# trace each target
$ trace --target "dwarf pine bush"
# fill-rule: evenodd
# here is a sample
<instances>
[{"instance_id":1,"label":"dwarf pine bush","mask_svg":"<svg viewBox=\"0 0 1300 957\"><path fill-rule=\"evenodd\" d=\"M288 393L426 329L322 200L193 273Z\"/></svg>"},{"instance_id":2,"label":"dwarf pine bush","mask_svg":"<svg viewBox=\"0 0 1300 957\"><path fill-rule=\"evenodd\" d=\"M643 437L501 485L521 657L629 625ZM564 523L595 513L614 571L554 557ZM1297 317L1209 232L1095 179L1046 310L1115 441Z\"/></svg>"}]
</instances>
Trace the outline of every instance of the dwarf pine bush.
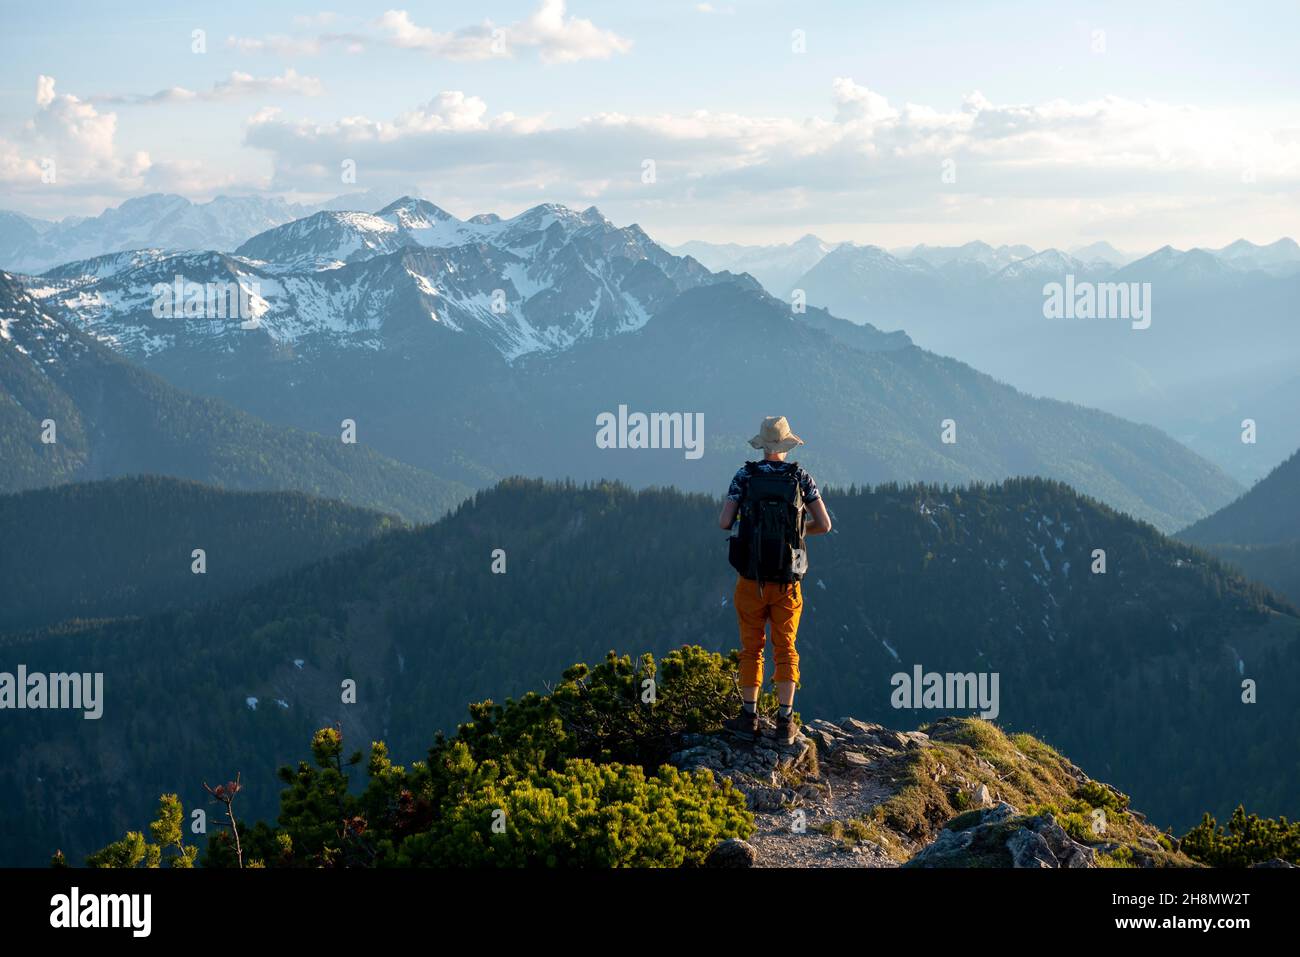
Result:
<instances>
[{"instance_id":1,"label":"dwarf pine bush","mask_svg":"<svg viewBox=\"0 0 1300 957\"><path fill-rule=\"evenodd\" d=\"M425 866L670 867L698 865L722 839L751 836L755 824L741 792L704 769L687 773L663 763L680 733L716 731L733 708L736 662L696 647L684 647L657 661L648 654L635 661L611 652L600 666L573 665L548 694L530 693L500 705L487 700L470 706L470 719L452 737L438 735L425 760L406 766L393 763L384 742L372 742L365 765L366 781L359 794L351 775L363 765L363 752L346 753L340 728L323 728L312 737L311 760L281 769L280 812L275 826L262 821L240 830L244 866L289 867ZM157 855L137 834L92 855L103 866L129 866ZM239 859L230 831L211 836L203 863L209 867L238 867Z\"/></svg>"}]
</instances>

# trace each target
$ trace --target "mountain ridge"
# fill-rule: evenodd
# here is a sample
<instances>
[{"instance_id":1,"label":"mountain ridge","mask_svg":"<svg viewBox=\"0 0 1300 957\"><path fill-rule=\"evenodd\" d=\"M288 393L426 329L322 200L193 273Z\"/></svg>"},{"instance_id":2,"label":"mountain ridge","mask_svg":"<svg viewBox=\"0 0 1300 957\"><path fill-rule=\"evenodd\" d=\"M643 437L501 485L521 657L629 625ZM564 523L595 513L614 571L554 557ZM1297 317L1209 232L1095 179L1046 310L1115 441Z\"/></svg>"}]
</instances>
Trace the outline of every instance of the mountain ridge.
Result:
<instances>
[{"instance_id":1,"label":"mountain ridge","mask_svg":"<svg viewBox=\"0 0 1300 957\"><path fill-rule=\"evenodd\" d=\"M0 782L14 797L1 814L51 800L34 782L51 780L79 814L60 817L62 832L27 829L29 856L48 855L50 842L74 853L96 835L127 828L127 810L180 787L190 805L214 755L262 781L324 723L339 722L350 741L386 740L397 754L421 753L434 729L451 729L463 701L525 694L572 661L599 660L613 643L659 654L687 643L725 654L734 646L733 573L727 568L715 497L670 491L516 480L479 494L435 526L401 529L210 606L137 620L89 623L7 638L2 642L33 671L79 667L114 674L115 700L133 702L89 723L74 715L19 716L0 727ZM1274 598L1201 554L1054 482L1014 479L994 487L884 486L867 490L825 488L836 530L814 544L801 630L804 682L799 705L811 713L852 714L888 725L897 717L889 675L911 669L1002 674L999 720L1043 738L1133 794L1161 821L1185 828L1207 810L1224 817L1241 800L1265 814L1285 813L1294 782L1269 755L1293 734L1296 716L1276 687L1299 683L1300 624ZM1274 690L1249 707L1240 702L1242 674ZM130 730L151 709L166 716L145 739ZM85 796L104 787L123 797L114 810ZM139 754L129 773L107 757L132 746ZM343 678L357 681L357 706L339 705ZM268 816L271 796L249 794L249 813ZM1098 544L1107 551L1107 573L1089 573ZM246 700L283 700L287 706L252 710ZM502 549L505 573L493 573L493 549ZM1259 747L1235 747L1244 734Z\"/></svg>"},{"instance_id":2,"label":"mountain ridge","mask_svg":"<svg viewBox=\"0 0 1300 957\"><path fill-rule=\"evenodd\" d=\"M31 297L13 277L0 272L0 473L0 491L13 492L82 480L151 473L245 489L296 489L425 520L437 517L465 493L464 487L380 455L370 449L267 423L217 400L191 395L126 360Z\"/></svg>"}]
</instances>

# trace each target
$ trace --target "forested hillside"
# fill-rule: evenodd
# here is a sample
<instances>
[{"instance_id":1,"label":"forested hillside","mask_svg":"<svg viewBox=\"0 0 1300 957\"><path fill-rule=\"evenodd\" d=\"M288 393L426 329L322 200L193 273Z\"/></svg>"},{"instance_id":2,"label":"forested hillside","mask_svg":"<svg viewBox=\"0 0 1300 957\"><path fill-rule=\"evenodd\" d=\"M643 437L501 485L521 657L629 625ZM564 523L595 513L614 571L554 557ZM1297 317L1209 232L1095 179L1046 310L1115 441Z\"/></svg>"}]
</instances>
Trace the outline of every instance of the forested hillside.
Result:
<instances>
[{"instance_id":1,"label":"forested hillside","mask_svg":"<svg viewBox=\"0 0 1300 957\"><path fill-rule=\"evenodd\" d=\"M204 253L141 265L42 300L68 308L83 326L109 336L124 356L186 390L220 399L264 420L336 437L340 419L355 419L370 447L401 462L480 488L521 471L549 479L618 479L638 488L664 484L690 491L711 491L729 478L761 411L779 409L810 442L806 457L822 479L834 483L904 481L967 483L1027 474L1054 478L1170 532L1229 502L1241 485L1160 430L1079 405L1028 395L956 359L914 347L905 335L857 325L814 308L802 313L764 292L750 277L708 273L692 260L669 256L636 226L617 231L596 212L542 206L503 226L509 251L476 240L445 249L400 249L333 268L283 274L227 256ZM195 281L255 281L280 290L256 332L206 320L160 320L152 315L149 288L179 271ZM600 448L594 440L597 416L624 406L634 412L696 413L704 425L688 455L680 439L653 450ZM313 237L333 219L313 217L273 232ZM313 241L302 250L294 241L277 255L320 254ZM545 277L544 289L513 285L523 274ZM355 251L361 238L353 235L339 250ZM491 305L497 289L507 297L503 309Z\"/></svg>"},{"instance_id":2,"label":"forested hillside","mask_svg":"<svg viewBox=\"0 0 1300 957\"><path fill-rule=\"evenodd\" d=\"M1264 583L1300 606L1300 450L1288 458L1237 500L1178 533L1179 538L1202 547L1245 572L1251 579Z\"/></svg>"},{"instance_id":3,"label":"forested hillside","mask_svg":"<svg viewBox=\"0 0 1300 957\"><path fill-rule=\"evenodd\" d=\"M266 490L290 489L395 513L414 521L432 521L467 494L466 487L378 454L363 443L345 445L338 430L328 437L269 424L216 400L194 396L131 364L28 295L12 277L0 272L0 493L135 474L163 474L235 489Z\"/></svg>"},{"instance_id":4,"label":"forested hillside","mask_svg":"<svg viewBox=\"0 0 1300 957\"><path fill-rule=\"evenodd\" d=\"M0 606L0 633L52 625L65 619L140 616L197 605L232 595L289 570L362 543L401 524L395 517L295 492L233 492L182 480L148 476L69 485L0 496L0 580L5 586L5 600ZM203 550L203 573L193 571L195 548Z\"/></svg>"},{"instance_id":5,"label":"forested hillside","mask_svg":"<svg viewBox=\"0 0 1300 957\"><path fill-rule=\"evenodd\" d=\"M249 781L267 780L321 726L338 720L348 741L387 740L396 761L418 759L435 731L453 729L466 702L536 689L568 662L602 659L607 650L660 652L692 642L725 653L736 644L731 574L714 498L601 484L589 487L513 480L480 495L434 527L398 531L204 610L42 634L4 647L4 658L44 670L104 671L107 680L104 718L85 722L78 714L15 712L0 732L0 783L9 795L0 823L15 837L5 854L33 863L59 845L71 854L134 824L121 815L173 790L190 806L202 799L198 784L241 771ZM1300 686L1300 625L1277 600L1192 549L1051 481L1016 480L957 490L918 486L827 492L836 531L814 542L799 644L804 675L799 709L816 714L854 714L895 727L934 719L941 711L893 709L891 676L899 672L997 672L1001 683L998 722L1033 733L1141 799L1152 818L1182 829L1208 810L1226 818L1239 801L1258 814L1292 813L1300 773L1285 760L1300 732L1294 701ZM277 793L248 789L245 813L270 816ZM1258 704L1242 704L1242 679L1258 680ZM342 682L356 681L356 704L341 703ZM1106 573L1092 573L1098 548L1105 551Z\"/></svg>"}]
</instances>

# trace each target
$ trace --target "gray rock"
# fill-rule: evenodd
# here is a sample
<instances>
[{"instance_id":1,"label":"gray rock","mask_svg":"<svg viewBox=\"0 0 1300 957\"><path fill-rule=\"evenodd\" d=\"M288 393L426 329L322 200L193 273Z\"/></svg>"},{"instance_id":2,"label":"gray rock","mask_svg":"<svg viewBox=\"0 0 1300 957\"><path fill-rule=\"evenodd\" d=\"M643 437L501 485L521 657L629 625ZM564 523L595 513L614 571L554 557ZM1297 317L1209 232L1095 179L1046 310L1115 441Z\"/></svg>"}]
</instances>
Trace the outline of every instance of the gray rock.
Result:
<instances>
[{"instance_id":1,"label":"gray rock","mask_svg":"<svg viewBox=\"0 0 1300 957\"><path fill-rule=\"evenodd\" d=\"M974 839L976 833L974 829L955 830L943 829L934 841L915 856L908 867L943 867L949 862L959 860L967 851Z\"/></svg>"},{"instance_id":2,"label":"gray rock","mask_svg":"<svg viewBox=\"0 0 1300 957\"><path fill-rule=\"evenodd\" d=\"M842 749L837 753L837 758L845 767L852 768L867 768L871 763L871 759L865 755L855 750Z\"/></svg>"},{"instance_id":3,"label":"gray rock","mask_svg":"<svg viewBox=\"0 0 1300 957\"><path fill-rule=\"evenodd\" d=\"M805 726L803 733L813 741L821 752L828 754L834 750L837 744L846 739L836 737L822 729Z\"/></svg>"},{"instance_id":4,"label":"gray rock","mask_svg":"<svg viewBox=\"0 0 1300 957\"><path fill-rule=\"evenodd\" d=\"M834 738L841 739L846 739L851 736L834 723L821 719L816 719L805 725L805 731L809 728L822 732Z\"/></svg>"},{"instance_id":5,"label":"gray rock","mask_svg":"<svg viewBox=\"0 0 1300 957\"><path fill-rule=\"evenodd\" d=\"M1053 866L1068 867L1096 867L1096 855L1094 850L1073 840L1065 830L1057 823L1052 815L1048 814L1030 820L1028 826L1045 841L1056 862Z\"/></svg>"},{"instance_id":6,"label":"gray rock","mask_svg":"<svg viewBox=\"0 0 1300 957\"><path fill-rule=\"evenodd\" d=\"M980 826L985 826L1000 823L1018 814L1018 810L1007 802L999 802L993 807L982 814L980 821Z\"/></svg>"},{"instance_id":7,"label":"gray rock","mask_svg":"<svg viewBox=\"0 0 1300 957\"><path fill-rule=\"evenodd\" d=\"M842 718L839 727L844 731L851 735L873 736L880 731L885 730L881 725L868 723L852 717Z\"/></svg>"},{"instance_id":8,"label":"gray rock","mask_svg":"<svg viewBox=\"0 0 1300 957\"><path fill-rule=\"evenodd\" d=\"M721 843L708 854L704 862L706 867L717 868L753 868L757 861L757 853L754 847L746 841L736 838L731 838Z\"/></svg>"},{"instance_id":9,"label":"gray rock","mask_svg":"<svg viewBox=\"0 0 1300 957\"><path fill-rule=\"evenodd\" d=\"M1012 866L1016 868L1056 868L1060 866L1056 858L1044 837L1033 830L1019 829L1013 833L1006 843L1007 850L1011 856Z\"/></svg>"}]
</instances>

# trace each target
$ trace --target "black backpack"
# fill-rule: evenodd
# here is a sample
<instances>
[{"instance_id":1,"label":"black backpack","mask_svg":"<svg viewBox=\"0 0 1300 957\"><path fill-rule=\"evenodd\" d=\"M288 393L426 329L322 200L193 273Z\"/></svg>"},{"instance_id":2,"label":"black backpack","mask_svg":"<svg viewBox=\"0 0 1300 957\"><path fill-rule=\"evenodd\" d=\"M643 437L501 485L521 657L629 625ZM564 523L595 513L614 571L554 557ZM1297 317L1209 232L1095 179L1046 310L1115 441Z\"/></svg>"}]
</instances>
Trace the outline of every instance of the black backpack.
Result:
<instances>
[{"instance_id":1,"label":"black backpack","mask_svg":"<svg viewBox=\"0 0 1300 957\"><path fill-rule=\"evenodd\" d=\"M788 468L778 472L763 471L755 461L745 464L747 479L738 512L737 527L729 541L729 562L741 576L752 580L785 584L800 581L807 569L804 529L806 520L806 511L797 463L788 463Z\"/></svg>"}]
</instances>

